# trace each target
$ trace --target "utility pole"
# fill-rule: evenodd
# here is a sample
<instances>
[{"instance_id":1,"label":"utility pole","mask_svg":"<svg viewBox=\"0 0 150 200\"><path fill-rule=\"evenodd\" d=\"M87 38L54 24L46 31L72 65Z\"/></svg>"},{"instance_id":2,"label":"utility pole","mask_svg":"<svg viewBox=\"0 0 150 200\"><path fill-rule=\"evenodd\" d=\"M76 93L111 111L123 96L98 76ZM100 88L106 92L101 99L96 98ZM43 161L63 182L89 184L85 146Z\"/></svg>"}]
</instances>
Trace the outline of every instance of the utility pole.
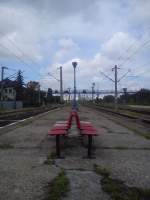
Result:
<instances>
[{"instance_id":1,"label":"utility pole","mask_svg":"<svg viewBox=\"0 0 150 200\"><path fill-rule=\"evenodd\" d=\"M60 82L60 102L63 103L63 84L62 71L62 67L61 65L58 69L60 70L60 79L58 79L50 73L47 74L52 77L59 82Z\"/></svg>"},{"instance_id":2,"label":"utility pole","mask_svg":"<svg viewBox=\"0 0 150 200\"><path fill-rule=\"evenodd\" d=\"M63 102L63 84L62 71L62 66L60 66L60 100L62 104Z\"/></svg>"},{"instance_id":3,"label":"utility pole","mask_svg":"<svg viewBox=\"0 0 150 200\"><path fill-rule=\"evenodd\" d=\"M92 86L92 101L94 101L94 91L95 83L93 81Z\"/></svg>"},{"instance_id":4,"label":"utility pole","mask_svg":"<svg viewBox=\"0 0 150 200\"><path fill-rule=\"evenodd\" d=\"M38 90L39 96L39 107L41 103L41 94L40 87L40 83L39 86Z\"/></svg>"},{"instance_id":5,"label":"utility pole","mask_svg":"<svg viewBox=\"0 0 150 200\"><path fill-rule=\"evenodd\" d=\"M9 68L6 68L8 67L2 66L1 69L1 81L5 80L4 79L4 70Z\"/></svg>"},{"instance_id":6,"label":"utility pole","mask_svg":"<svg viewBox=\"0 0 150 200\"><path fill-rule=\"evenodd\" d=\"M68 100L70 103L70 92L71 88L68 88L69 97Z\"/></svg>"},{"instance_id":7,"label":"utility pole","mask_svg":"<svg viewBox=\"0 0 150 200\"><path fill-rule=\"evenodd\" d=\"M6 68L2 66L1 69L1 81L3 81L4 77L4 69Z\"/></svg>"},{"instance_id":8,"label":"utility pole","mask_svg":"<svg viewBox=\"0 0 150 200\"><path fill-rule=\"evenodd\" d=\"M106 73L101 72L101 74L103 74L106 78L115 83L115 109L117 112L118 108L118 84L130 71L129 69L122 77L118 79L118 69L121 69L117 67L117 66L116 64L114 68L112 68L112 71L116 72L115 73L115 80L114 80L105 74Z\"/></svg>"},{"instance_id":9,"label":"utility pole","mask_svg":"<svg viewBox=\"0 0 150 200\"><path fill-rule=\"evenodd\" d=\"M3 86L4 74L4 70L9 68L6 68L8 67L2 66L1 69L1 102L3 99Z\"/></svg>"},{"instance_id":10,"label":"utility pole","mask_svg":"<svg viewBox=\"0 0 150 200\"><path fill-rule=\"evenodd\" d=\"M117 91L118 87L118 71L117 70L119 69L116 64L114 68L112 68L112 71L116 72L115 73L115 110L119 109L118 108L118 89Z\"/></svg>"},{"instance_id":11,"label":"utility pole","mask_svg":"<svg viewBox=\"0 0 150 200\"><path fill-rule=\"evenodd\" d=\"M123 88L124 98L124 99L123 103L126 104L127 102L127 88Z\"/></svg>"}]
</instances>

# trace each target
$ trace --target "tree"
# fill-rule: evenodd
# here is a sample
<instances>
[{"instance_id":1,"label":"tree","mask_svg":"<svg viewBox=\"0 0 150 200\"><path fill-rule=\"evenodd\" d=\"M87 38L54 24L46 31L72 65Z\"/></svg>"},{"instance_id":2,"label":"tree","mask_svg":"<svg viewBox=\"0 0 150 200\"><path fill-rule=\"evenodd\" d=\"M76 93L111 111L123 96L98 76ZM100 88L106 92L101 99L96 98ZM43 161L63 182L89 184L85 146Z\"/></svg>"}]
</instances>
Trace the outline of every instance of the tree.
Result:
<instances>
[{"instance_id":1,"label":"tree","mask_svg":"<svg viewBox=\"0 0 150 200\"><path fill-rule=\"evenodd\" d=\"M52 101L53 103L53 92L51 88L48 88L47 97L47 102L51 103Z\"/></svg>"},{"instance_id":2,"label":"tree","mask_svg":"<svg viewBox=\"0 0 150 200\"><path fill-rule=\"evenodd\" d=\"M123 103L124 98L126 101L126 103L131 104L147 105L150 105L150 90L146 89L142 88L144 89L141 89L137 92L133 94L131 94L121 95L119 98L119 103Z\"/></svg>"},{"instance_id":3,"label":"tree","mask_svg":"<svg viewBox=\"0 0 150 200\"><path fill-rule=\"evenodd\" d=\"M40 87L40 86L39 82L33 81L29 81L27 84L27 88L29 88L33 90L34 91L39 91Z\"/></svg>"},{"instance_id":4,"label":"tree","mask_svg":"<svg viewBox=\"0 0 150 200\"><path fill-rule=\"evenodd\" d=\"M114 96L110 95L105 96L103 98L103 102L106 103L113 103L114 101Z\"/></svg>"},{"instance_id":5,"label":"tree","mask_svg":"<svg viewBox=\"0 0 150 200\"><path fill-rule=\"evenodd\" d=\"M24 80L21 70L19 70L17 74L16 81L16 100L23 100L23 95L24 89L23 85L24 87Z\"/></svg>"}]
</instances>

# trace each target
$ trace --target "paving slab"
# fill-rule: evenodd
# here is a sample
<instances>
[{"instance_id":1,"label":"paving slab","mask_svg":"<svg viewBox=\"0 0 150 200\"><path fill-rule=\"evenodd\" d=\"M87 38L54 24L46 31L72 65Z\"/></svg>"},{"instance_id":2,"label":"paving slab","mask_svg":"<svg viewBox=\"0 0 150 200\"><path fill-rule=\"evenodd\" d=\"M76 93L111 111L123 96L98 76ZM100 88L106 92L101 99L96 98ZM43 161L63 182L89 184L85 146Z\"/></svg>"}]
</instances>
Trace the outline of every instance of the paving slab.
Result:
<instances>
[{"instance_id":1,"label":"paving slab","mask_svg":"<svg viewBox=\"0 0 150 200\"><path fill-rule=\"evenodd\" d=\"M105 193L103 191L100 184L101 177L93 172L91 171L80 171L74 170L72 171L68 171L67 174L68 179L69 177L70 182L70 186L71 190L67 198L64 198L64 200L80 200L78 199L87 200L101 200L99 199L106 200L110 200L110 197Z\"/></svg>"}]
</instances>

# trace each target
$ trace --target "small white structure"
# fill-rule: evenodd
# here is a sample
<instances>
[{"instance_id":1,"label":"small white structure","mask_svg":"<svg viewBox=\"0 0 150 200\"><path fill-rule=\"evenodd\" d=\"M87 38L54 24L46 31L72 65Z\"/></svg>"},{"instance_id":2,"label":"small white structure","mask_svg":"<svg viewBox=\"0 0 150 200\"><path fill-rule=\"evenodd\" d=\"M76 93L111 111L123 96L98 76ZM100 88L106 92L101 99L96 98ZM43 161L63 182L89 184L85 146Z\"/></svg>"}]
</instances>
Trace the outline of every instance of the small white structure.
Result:
<instances>
[{"instance_id":1,"label":"small white structure","mask_svg":"<svg viewBox=\"0 0 150 200\"><path fill-rule=\"evenodd\" d=\"M10 100L15 100L16 98L16 82L14 81L8 80L10 79L6 79L0 82L0 92L1 100L7 100L5 101Z\"/></svg>"}]
</instances>

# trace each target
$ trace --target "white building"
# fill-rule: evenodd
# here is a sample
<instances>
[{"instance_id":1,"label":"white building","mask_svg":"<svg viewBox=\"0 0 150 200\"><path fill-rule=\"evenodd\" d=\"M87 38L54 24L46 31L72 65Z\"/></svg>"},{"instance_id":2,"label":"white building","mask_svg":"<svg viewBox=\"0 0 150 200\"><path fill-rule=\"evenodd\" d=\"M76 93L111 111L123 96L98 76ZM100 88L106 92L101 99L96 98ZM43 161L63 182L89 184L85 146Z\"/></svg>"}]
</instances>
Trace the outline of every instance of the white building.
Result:
<instances>
[{"instance_id":1,"label":"white building","mask_svg":"<svg viewBox=\"0 0 150 200\"><path fill-rule=\"evenodd\" d=\"M1 80L0 85L0 94L1 100L7 100L5 101L10 100L15 100L16 98L16 88L15 90L16 86L16 82L14 81L8 80L10 79L5 79L4 81L3 79L3 83Z\"/></svg>"}]
</instances>

